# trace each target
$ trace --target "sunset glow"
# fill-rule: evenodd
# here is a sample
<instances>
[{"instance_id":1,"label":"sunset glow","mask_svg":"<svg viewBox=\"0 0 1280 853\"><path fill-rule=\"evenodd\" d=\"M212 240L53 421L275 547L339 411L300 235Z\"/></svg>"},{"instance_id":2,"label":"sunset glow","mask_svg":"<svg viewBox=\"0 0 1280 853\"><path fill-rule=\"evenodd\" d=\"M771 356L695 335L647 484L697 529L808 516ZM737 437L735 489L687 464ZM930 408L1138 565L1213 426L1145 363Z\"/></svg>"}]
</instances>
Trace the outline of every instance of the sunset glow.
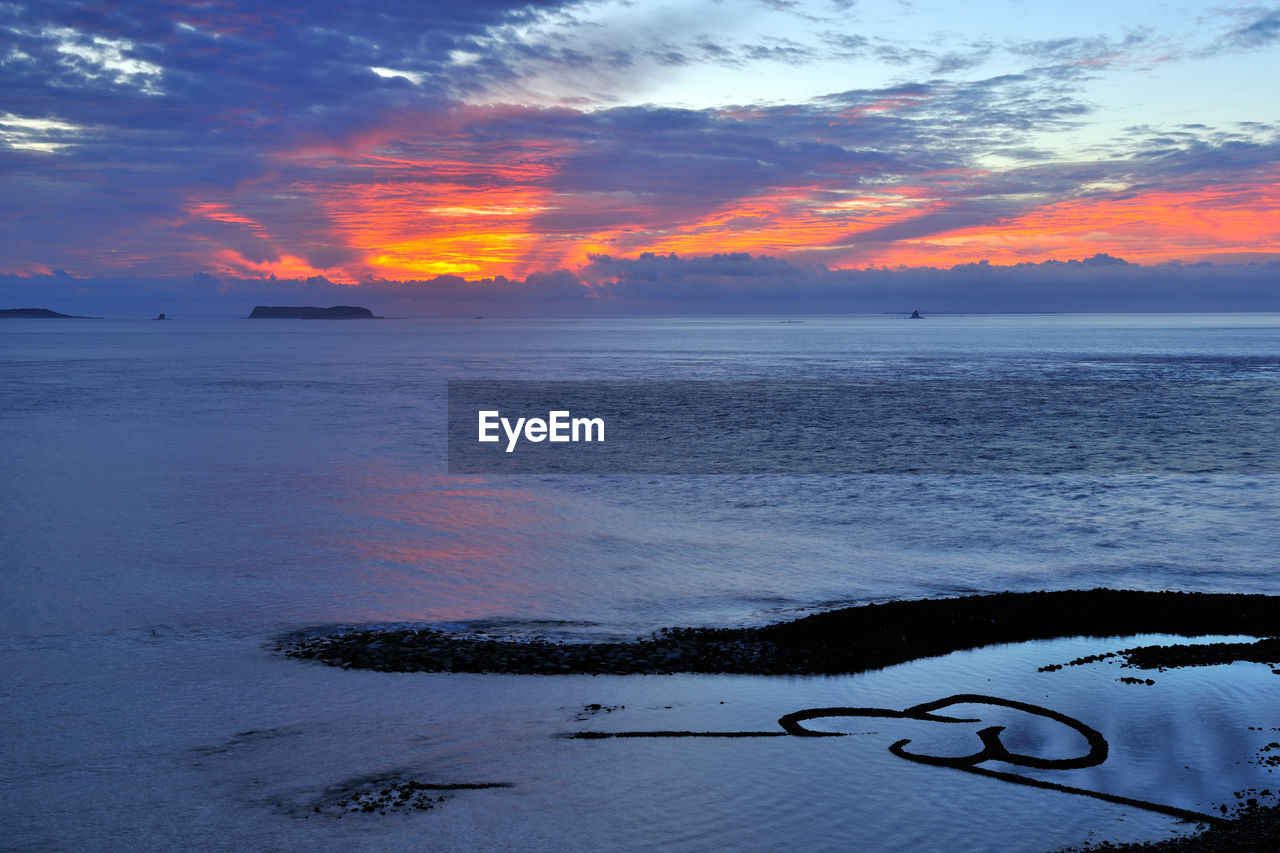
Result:
<instances>
[{"instance_id":1,"label":"sunset glow","mask_svg":"<svg viewBox=\"0 0 1280 853\"><path fill-rule=\"evenodd\" d=\"M323 279L340 284L449 280L516 282L554 274L580 275L598 257L750 255L831 271L1064 261L1106 254L1141 264L1280 258L1280 128L1267 82L1280 42L1280 12L1206 6L1159 15L1139 3L1123 11L1098 2L1074 17L1012 4L980 21L943 3L908 9L891 4L689 4L679 10L602 2L569 7L493 2L460 19L401 9L375 19L336 6L300 16L282 7L138 7L105 23L70 2L58 8L19 4L10 23L0 135L6 199L0 276L139 277L185 281L195 274L250 280Z\"/></svg>"}]
</instances>

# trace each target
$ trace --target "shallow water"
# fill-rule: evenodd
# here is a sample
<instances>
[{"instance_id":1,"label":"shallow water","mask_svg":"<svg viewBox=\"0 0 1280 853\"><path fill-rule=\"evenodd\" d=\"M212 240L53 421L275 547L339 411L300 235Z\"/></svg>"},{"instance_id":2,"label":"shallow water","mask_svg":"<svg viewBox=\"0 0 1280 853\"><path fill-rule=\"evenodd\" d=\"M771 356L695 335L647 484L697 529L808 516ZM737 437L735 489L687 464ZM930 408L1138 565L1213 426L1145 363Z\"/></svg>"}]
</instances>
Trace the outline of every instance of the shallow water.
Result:
<instances>
[{"instance_id":1,"label":"shallow water","mask_svg":"<svg viewBox=\"0 0 1280 853\"><path fill-rule=\"evenodd\" d=\"M1188 825L1160 813L905 762L886 750L901 737L913 737L913 749L943 756L974 752L976 725L865 718L816 720L810 727L850 733L844 738L680 738L573 740L561 736L575 731L779 731L777 717L804 708L855 705L896 709L971 691L1038 704L1077 717L1106 736L1111 754L1099 767L1054 771L1010 770L1063 784L1204 812L1240 804L1233 792L1279 787L1257 751L1279 736L1280 678L1258 663L1150 673L1109 661L1044 673L1036 668L1087 654L1176 638L1068 639L966 651L866 674L840 677L670 676L509 676L346 671L274 658L250 637L138 634L72 648L40 644L9 651L11 692L57 696L40 719L6 704L6 822L9 844L41 849L167 849L194 844L214 849L561 849L577 846L635 849L940 849L1040 851L1092 839L1134 839L1185 832ZM510 783L510 788L458 791L431 811L406 814L316 814L328 788L360 778L407 778L430 783ZM1052 758L1080 754L1082 738L1062 726L1002 709L956 706L1008 727L1004 739L1010 749ZM1156 682L1133 687L1115 679L1135 672Z\"/></svg>"},{"instance_id":2,"label":"shallow water","mask_svg":"<svg viewBox=\"0 0 1280 853\"><path fill-rule=\"evenodd\" d=\"M609 846L700 848L711 846L897 849L1052 849L1073 840L1163 835L1177 824L1169 817L908 763L887 753L885 735L803 741L565 741L554 734L589 726L771 728L782 713L822 705L914 703L965 690L1048 704L1104 729L1116 754L1071 782L1202 810L1225 802L1264 769L1251 764L1277 677L1250 664L1156 674L1153 687L1120 684L1111 663L1036 674L1035 666L1077 656L1068 650L976 651L846 679L713 677L549 678L344 672L275 659L263 647L284 630L323 624L418 622L510 635L637 636L666 625L755 625L849 603L984 591L1108 587L1280 593L1280 515L1275 474L449 477L445 472L443 403L448 378L918 379L1257 382L1280 378L1280 317L944 317L913 324L882 318L513 321L389 321L367 324L243 321L7 321L0 329L0 633L3 818L17 849L155 849L182 844L228 849L342 849ZM305 810L329 785L400 770L438 782L509 781L513 788L461 792L430 813L335 820ZM628 707L578 723L574 713L591 702Z\"/></svg>"}]
</instances>

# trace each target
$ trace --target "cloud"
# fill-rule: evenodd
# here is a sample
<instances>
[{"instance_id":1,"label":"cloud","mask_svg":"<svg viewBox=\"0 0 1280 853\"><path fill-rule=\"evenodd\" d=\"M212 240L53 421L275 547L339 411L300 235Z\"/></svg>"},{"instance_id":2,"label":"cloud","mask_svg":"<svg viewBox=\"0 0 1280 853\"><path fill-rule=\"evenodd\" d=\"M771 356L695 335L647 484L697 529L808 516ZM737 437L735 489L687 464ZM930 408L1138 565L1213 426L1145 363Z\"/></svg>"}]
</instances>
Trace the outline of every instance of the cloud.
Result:
<instances>
[{"instance_id":1,"label":"cloud","mask_svg":"<svg viewBox=\"0 0 1280 853\"><path fill-rule=\"evenodd\" d=\"M1280 273L1280 253L1258 263L1137 265L1103 254L1080 260L1002 265L971 263L951 267L847 270L740 253L695 257L646 253L634 258L595 256L581 270L535 273L521 280L500 277L472 280L450 275L415 281L369 280L359 285L341 285L319 276L290 279L245 279L198 274L186 279L76 279L63 274L0 277L0 306L47 307L67 313L147 317L163 310L171 316L215 315L246 316L254 304L360 304L388 316L426 316L693 313L741 314L878 313L1017 312L1280 311L1280 293L1273 284Z\"/></svg>"},{"instance_id":2,"label":"cloud","mask_svg":"<svg viewBox=\"0 0 1280 853\"><path fill-rule=\"evenodd\" d=\"M1277 130L1263 123L1228 131L1191 127L1171 131L1137 126L1102 159L1089 162L1036 162L1025 141L1049 128L1070 128L1089 113L1055 69L962 82L937 81L841 92L800 104L696 110L638 106L584 112L567 108L474 106L414 93L411 103L390 98L351 99L312 110L291 124L252 135L205 135L177 127L118 128L109 140L53 157L10 151L9 199L29 217L8 222L21 270L63 265L85 276L113 266L143 275L180 275L202 267L226 275L321 273L349 281L369 275L402 279L432 274L525 276L537 270L577 266L591 253L626 254L648 251L705 254L728 249L793 254L840 265L911 261L889 251L965 229L1004 227L1049 205L1091 201L1104 206L1133 193L1190 193L1230 183L1232 204L1246 202L1245 176L1262 186L1277 157ZM978 164L989 154L1023 156L1024 164L995 171ZM86 180L88 169L109 154L111 180ZM68 249L68 226L84 235ZM1266 195L1254 193L1254 210L1266 208ZM959 257L987 257L981 246ZM1134 251L1129 243L1116 243L1111 251Z\"/></svg>"},{"instance_id":3,"label":"cloud","mask_svg":"<svg viewBox=\"0 0 1280 853\"><path fill-rule=\"evenodd\" d=\"M1270 46L1280 40L1280 9L1261 12L1252 20L1246 24L1234 28L1219 38L1217 42L1218 47L1226 49L1252 49Z\"/></svg>"},{"instance_id":4,"label":"cloud","mask_svg":"<svg viewBox=\"0 0 1280 853\"><path fill-rule=\"evenodd\" d=\"M936 75L945 75L978 67L988 61L994 53L994 45L986 44L964 51L950 51L937 56L933 66L932 73Z\"/></svg>"},{"instance_id":5,"label":"cloud","mask_svg":"<svg viewBox=\"0 0 1280 853\"><path fill-rule=\"evenodd\" d=\"M313 4L305 9L283 3L176 5L161 2L100 6L51 0L0 5L6 99L0 118L0 182L11 216L0 219L0 270L27 272L61 268L80 276L184 277L199 269L227 278L433 279L440 275L527 283L536 273L584 267L592 256L760 254L838 266L1037 260L1106 251L1146 261L1210 256L1272 247L1278 134L1270 124L1143 126L1096 144L1088 160L1065 160L1051 149L1055 134L1079 131L1097 114L1083 87L1096 69L1150 43L1147 35L1071 37L1034 42L966 41L928 52L869 33L830 32L833 21L784 3L786 16L812 24L806 43L795 31L748 43L733 31L710 33L702 7L676 20L632 7L621 20L644 26L625 33L596 7L548 2ZM613 82L709 63L782 69L829 60L835 54L901 67L900 82L844 90L790 102L686 109L644 104L606 106ZM577 89L581 102L494 103L494 91L520 92L536 69L552 68ZM1000 55L1032 66L1015 72L952 79ZM1265 36L1265 15L1239 25L1239 38Z\"/></svg>"},{"instance_id":6,"label":"cloud","mask_svg":"<svg viewBox=\"0 0 1280 853\"><path fill-rule=\"evenodd\" d=\"M447 254L486 253L483 246L449 248L430 243L432 235L464 230L517 241L509 263L490 266L491 271L524 276L530 263L562 264L576 259L549 244L550 257L515 257L540 237L573 241L586 231L597 247L612 251L641 247L662 230L708 239L715 219L747 223L761 214L733 208L761 197L793 197L768 215L775 220L832 190L845 193L864 183L961 168L986 147L1016 145L1031 124L1046 128L1083 110L1061 94L1040 105L1035 89L1060 85L1050 77L1018 76L961 85L924 84L840 93L808 104L749 109L699 110L629 107L591 112L535 107L474 107L426 93L408 81L368 72L356 83L330 79L335 92L290 116L277 113L269 122L253 109L221 115L222 106L117 92L116 98L148 103L109 117L88 106L83 144L42 160L20 152L0 153L0 166L8 165L10 203L30 211L27 220L8 223L27 269L56 262L85 274L112 266L145 274L182 274L211 256L222 258L224 274L266 272L288 255L340 276L358 277L371 261L427 254L429 243ZM474 272L459 258L436 265L439 272ZM191 110L216 113L210 122L187 124ZM67 249L67 227L85 236ZM395 276L415 272L402 264Z\"/></svg>"},{"instance_id":7,"label":"cloud","mask_svg":"<svg viewBox=\"0 0 1280 853\"><path fill-rule=\"evenodd\" d=\"M0 174L7 203L23 215L0 224L6 266L33 269L60 255L59 264L82 270L130 269L143 274L180 272L215 253L233 251L256 261L274 261L287 252L327 267L333 233L326 212L278 181L292 152L358 147L412 113L448 111L446 93L466 90L452 59L495 26L529 22L558 4L543 2L309 4L305 13L286 3L176 5L152 1L105 7L53 0L39 3L0 4L0 26L11 45L4 63L6 112L0 130ZM192 216L192 208L233 198L241 203L240 219L257 223L239 229L226 218L211 223ZM398 69L432 86L374 73L373 67Z\"/></svg>"},{"instance_id":8,"label":"cloud","mask_svg":"<svg viewBox=\"0 0 1280 853\"><path fill-rule=\"evenodd\" d=\"M1100 66L1131 58L1135 49L1149 42L1149 36L1146 32L1135 31L1127 34L1123 39L1117 40L1104 36L1078 37L1077 36L1009 43L1005 48L1015 55L1029 57L1043 64L1056 64L1076 66Z\"/></svg>"},{"instance_id":9,"label":"cloud","mask_svg":"<svg viewBox=\"0 0 1280 853\"><path fill-rule=\"evenodd\" d=\"M979 263L943 268L840 270L813 264L795 264L776 258L732 254L698 258L646 255L633 259L598 258L581 271L584 278L613 300L651 306L652 310L709 311L733 309L750 313L826 312L867 313L908 311L1027 312L1274 310L1280 306L1280 296L1271 283L1280 269L1280 257L1264 263L1224 265L1205 264L1140 266L1104 255L1069 262L1051 261L1003 266Z\"/></svg>"}]
</instances>

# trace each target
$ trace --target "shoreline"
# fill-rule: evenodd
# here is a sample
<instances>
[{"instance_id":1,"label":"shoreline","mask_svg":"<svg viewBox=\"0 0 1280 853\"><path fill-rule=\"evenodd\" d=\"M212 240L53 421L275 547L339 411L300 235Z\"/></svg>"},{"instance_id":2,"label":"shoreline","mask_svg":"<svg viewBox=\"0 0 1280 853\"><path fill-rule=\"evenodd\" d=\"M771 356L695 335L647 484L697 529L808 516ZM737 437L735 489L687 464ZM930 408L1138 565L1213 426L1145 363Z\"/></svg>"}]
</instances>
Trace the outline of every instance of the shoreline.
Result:
<instances>
[{"instance_id":1,"label":"shoreline","mask_svg":"<svg viewBox=\"0 0 1280 853\"><path fill-rule=\"evenodd\" d=\"M276 651L291 659L312 660L332 666L392 672L430 672L540 674L618 674L725 673L767 675L846 675L989 645L1076 636L1100 638L1152 634L1192 636L1251 635L1260 638L1257 643L1218 643L1196 646L1150 646L1116 652L1135 668L1152 669L1220 664L1240 660L1268 663L1280 674L1280 596L1220 593L1101 589L999 594L882 603L844 608L756 628L665 628L635 642L559 643L544 640L512 641L458 636L434 629L347 629L316 637L297 632L277 638ZM1146 851L1251 851L1275 849L1280 835L1280 806L1252 805L1189 836L1127 845L1104 843L1075 850ZM1047 664L1046 670L1069 664Z\"/></svg>"},{"instance_id":2,"label":"shoreline","mask_svg":"<svg viewBox=\"0 0 1280 853\"><path fill-rule=\"evenodd\" d=\"M315 660L332 666L395 672L452 672L530 674L622 674L721 673L768 675L850 674L989 645L1073 636L1111 637L1141 634L1204 635L1250 635L1265 639L1280 635L1280 596L1225 593L1115 590L1101 589L997 594L890 602L838 609L756 628L664 628L649 637L626 642L562 643L543 639L507 640L460 636L429 628L348 628L317 636L296 632L277 638L276 650L288 658ZM1261 657L1272 650L1273 643L1247 652ZM1203 663L1225 662L1212 657Z\"/></svg>"}]
</instances>

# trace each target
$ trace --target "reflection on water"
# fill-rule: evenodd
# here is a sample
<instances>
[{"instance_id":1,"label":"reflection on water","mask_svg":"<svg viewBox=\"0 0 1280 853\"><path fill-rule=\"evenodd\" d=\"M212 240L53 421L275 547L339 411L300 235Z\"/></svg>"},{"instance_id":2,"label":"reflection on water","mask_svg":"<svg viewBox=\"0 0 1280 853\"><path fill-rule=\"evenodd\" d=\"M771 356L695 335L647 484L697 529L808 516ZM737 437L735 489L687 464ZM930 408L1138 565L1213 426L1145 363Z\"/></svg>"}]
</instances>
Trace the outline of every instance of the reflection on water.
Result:
<instances>
[{"instance_id":1,"label":"reflection on water","mask_svg":"<svg viewBox=\"0 0 1280 853\"><path fill-rule=\"evenodd\" d=\"M28 716L7 715L6 822L17 847L170 850L175 840L217 839L229 849L371 850L428 847L439 850L588 848L689 850L724 849L1048 851L1088 841L1154 838L1190 830L1188 824L1148 809L902 760L889 747L907 737L912 749L941 756L973 753L981 746L973 723L948 726L917 719L831 718L806 724L847 733L845 737L575 739L564 736L579 731L777 731L779 716L809 708L853 706L901 709L965 691L1029 703L1075 718L1107 738L1107 759L1093 767L1043 770L996 761L983 766L1067 786L1209 814L1238 805L1237 791L1274 803L1278 787L1258 750L1279 737L1280 678L1258 663L1150 672L1154 685L1133 686L1116 680L1134 671L1111 661L1039 673L1044 664L1139 644L1178 641L1168 637L1054 640L961 652L859 675L834 677L686 676L505 676L348 671L278 659L258 652L255 638L235 642L179 635L132 645L67 649L51 646L11 655L14 688L32 694L73 679L80 699L59 713L82 715L78 728L112 736L111 749ZM357 779L394 777L441 785L509 783L512 787L461 791L427 813L352 816L340 821L310 811L329 789ZM1000 726L1009 751L1044 757L1083 755L1089 749L1075 733L1020 711L976 703L946 708ZM202 674L198 692L184 688L193 666ZM121 678L134 686L127 696L111 686Z\"/></svg>"},{"instance_id":2,"label":"reflection on water","mask_svg":"<svg viewBox=\"0 0 1280 853\"><path fill-rule=\"evenodd\" d=\"M353 604L386 621L456 622L510 614L538 597L540 585L527 569L525 532L546 529L547 505L525 492L486 483L478 479L415 475L377 469L352 475L351 494L359 497L336 516L345 523L328 531L333 545L350 560L356 585ZM333 499L344 504L344 496Z\"/></svg>"},{"instance_id":3,"label":"reflection on water","mask_svg":"<svg viewBox=\"0 0 1280 853\"><path fill-rule=\"evenodd\" d=\"M1183 637L1147 637L1110 640L1070 639L988 648L919 661L875 673L832 679L784 679L796 705L815 694L858 700L859 708L789 709L808 730L852 735L850 739L819 739L831 753L810 753L808 771L824 779L839 773L831 761L853 761L850 750L856 750L858 767L877 766L886 776L875 781L880 794L908 803L913 793L895 784L894 779L926 784L914 771L886 764L879 752L922 756L937 777L927 785L949 780L951 802L965 802L971 811L959 826L934 826L952 840L967 832L964 849L1048 849L1055 844L1048 839L1005 846L993 836L980 837L981 828L993 829L1009 822L1004 803L1020 800L1025 794L956 776L960 770L990 774L991 781L1014 786L1042 783L1053 786L1041 808L1059 818L1064 813L1086 814L1084 821L1099 819L1097 797L1110 798L1128 811L1147 812L1148 817L1126 816L1140 825L1155 813L1210 820L1234 809L1250 797L1275 803L1280 791L1260 751L1280 733L1280 718L1274 714L1280 683L1267 665L1241 664L1160 672L1140 688L1119 681L1135 672L1111 660L1063 674L1037 672L1049 656L1080 656L1134 644L1189 642ZM975 685L1003 697L936 698L938 694ZM741 721L722 711L720 724L697 732L735 731ZM610 714L606 731L622 732L627 741L644 727L618 727L619 715ZM934 698L917 705L906 719L894 717L895 709L932 692ZM692 750L715 750L695 734L684 746ZM613 748L614 740L596 741L604 749ZM1002 727L998 733L981 734L986 727ZM882 849L912 849L895 843ZM877 755L863 754L874 742ZM971 723L952 722L947 718L967 718ZM912 819L929 824L927 814Z\"/></svg>"},{"instance_id":4,"label":"reflection on water","mask_svg":"<svg viewBox=\"0 0 1280 853\"><path fill-rule=\"evenodd\" d=\"M371 328L253 327L241 322L108 323L56 328L19 323L0 338L0 440L15 451L0 458L6 491L0 545L14 557L6 581L16 594L0 603L0 616L18 634L119 628L154 623L254 626L370 621L572 624L597 632L633 636L667 625L759 624L848 603L968 592L1102 586L1280 593L1280 476L1260 474L1212 475L621 476L452 478L445 476L445 382L458 378L767 379L772 381L983 382L1215 383L1241 388L1280 377L1277 317L943 318L924 331L876 318L852 317L785 325L763 319L398 322Z\"/></svg>"}]
</instances>

